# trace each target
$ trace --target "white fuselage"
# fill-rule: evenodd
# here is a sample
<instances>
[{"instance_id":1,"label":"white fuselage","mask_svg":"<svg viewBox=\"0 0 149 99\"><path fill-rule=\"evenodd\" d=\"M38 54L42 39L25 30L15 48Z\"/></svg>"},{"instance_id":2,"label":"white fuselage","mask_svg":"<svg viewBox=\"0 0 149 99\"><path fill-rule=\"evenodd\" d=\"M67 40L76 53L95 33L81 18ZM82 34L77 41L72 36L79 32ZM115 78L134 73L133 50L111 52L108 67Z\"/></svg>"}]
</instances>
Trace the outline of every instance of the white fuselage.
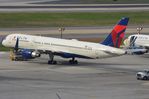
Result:
<instances>
[{"instance_id":1,"label":"white fuselage","mask_svg":"<svg viewBox=\"0 0 149 99\"><path fill-rule=\"evenodd\" d=\"M128 37L128 42L130 42L130 39L134 36L134 38L136 38L135 42L134 43L136 46L149 47L149 35L145 35L138 34L134 35L132 35Z\"/></svg>"},{"instance_id":2,"label":"white fuselage","mask_svg":"<svg viewBox=\"0 0 149 99\"><path fill-rule=\"evenodd\" d=\"M98 43L84 42L83 41L71 40L55 38L48 37L36 36L21 34L11 34L6 37L5 40L3 40L2 44L7 47L15 47L16 41L18 37L19 39L19 48L32 49L37 50L48 51L60 53L68 53L77 55L82 56L89 58L95 59L102 58L106 58L110 57L119 56L125 54L125 52L124 50L112 47L103 45Z\"/></svg>"}]
</instances>

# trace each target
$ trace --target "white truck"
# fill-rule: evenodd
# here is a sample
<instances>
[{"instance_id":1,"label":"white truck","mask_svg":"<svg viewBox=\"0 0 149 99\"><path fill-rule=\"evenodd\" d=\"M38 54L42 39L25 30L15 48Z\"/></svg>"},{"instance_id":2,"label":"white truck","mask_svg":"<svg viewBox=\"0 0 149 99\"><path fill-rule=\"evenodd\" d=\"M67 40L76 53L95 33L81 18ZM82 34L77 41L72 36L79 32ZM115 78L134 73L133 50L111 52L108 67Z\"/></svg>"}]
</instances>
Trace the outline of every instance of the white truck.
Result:
<instances>
[{"instance_id":1,"label":"white truck","mask_svg":"<svg viewBox=\"0 0 149 99\"><path fill-rule=\"evenodd\" d=\"M149 70L143 70L145 71L141 71L136 74L137 79L140 80L149 80Z\"/></svg>"}]
</instances>

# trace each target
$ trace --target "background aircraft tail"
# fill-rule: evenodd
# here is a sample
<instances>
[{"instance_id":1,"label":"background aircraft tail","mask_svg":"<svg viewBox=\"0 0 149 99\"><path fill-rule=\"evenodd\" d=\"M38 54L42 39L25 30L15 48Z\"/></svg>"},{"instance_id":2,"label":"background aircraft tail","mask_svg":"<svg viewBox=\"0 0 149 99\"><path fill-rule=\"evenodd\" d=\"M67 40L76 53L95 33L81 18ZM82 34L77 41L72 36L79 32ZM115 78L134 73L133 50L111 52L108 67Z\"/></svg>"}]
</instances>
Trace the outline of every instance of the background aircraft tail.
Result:
<instances>
[{"instance_id":1,"label":"background aircraft tail","mask_svg":"<svg viewBox=\"0 0 149 99\"><path fill-rule=\"evenodd\" d=\"M114 47L119 48L121 44L123 39L124 39L125 33L125 32L129 19L128 17L125 17L121 19L116 25L113 29L112 31L107 37L101 44Z\"/></svg>"}]
</instances>

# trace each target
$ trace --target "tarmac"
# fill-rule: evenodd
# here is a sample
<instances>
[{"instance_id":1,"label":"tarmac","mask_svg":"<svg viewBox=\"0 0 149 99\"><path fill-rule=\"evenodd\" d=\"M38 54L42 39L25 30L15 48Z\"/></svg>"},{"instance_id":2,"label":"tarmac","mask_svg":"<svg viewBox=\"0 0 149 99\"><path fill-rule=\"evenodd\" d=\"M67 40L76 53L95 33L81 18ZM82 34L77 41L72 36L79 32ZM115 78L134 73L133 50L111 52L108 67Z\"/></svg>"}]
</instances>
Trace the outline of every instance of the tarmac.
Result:
<instances>
[{"instance_id":1,"label":"tarmac","mask_svg":"<svg viewBox=\"0 0 149 99\"><path fill-rule=\"evenodd\" d=\"M145 81L137 80L136 75L137 71L141 71L149 68L149 64L148 57L149 59L149 54L139 56L135 55L126 55L118 57L104 59L92 60L78 59L79 63L78 65L72 65L68 64L68 60L58 57L54 59L58 61L58 65L48 65L47 63L48 59L48 55L43 55L39 58L33 60L27 61L10 61L8 52L0 52L0 99L148 99L149 95L149 82Z\"/></svg>"},{"instance_id":2,"label":"tarmac","mask_svg":"<svg viewBox=\"0 0 149 99\"><path fill-rule=\"evenodd\" d=\"M20 12L125 12L132 11L130 12L139 11L148 11L149 9L149 4L76 4L78 3L73 1L75 0L68 0L70 4L67 4L66 0L0 0L0 12L9 13L9 12L13 13Z\"/></svg>"}]
</instances>

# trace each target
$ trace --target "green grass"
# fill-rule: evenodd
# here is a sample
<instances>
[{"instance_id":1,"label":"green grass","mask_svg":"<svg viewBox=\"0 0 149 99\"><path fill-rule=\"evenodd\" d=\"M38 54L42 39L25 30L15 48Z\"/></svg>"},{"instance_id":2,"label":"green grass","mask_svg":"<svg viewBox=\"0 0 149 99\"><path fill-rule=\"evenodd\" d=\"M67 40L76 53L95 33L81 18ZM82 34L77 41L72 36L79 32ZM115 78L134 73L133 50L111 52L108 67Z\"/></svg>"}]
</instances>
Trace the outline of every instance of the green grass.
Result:
<instances>
[{"instance_id":1,"label":"green grass","mask_svg":"<svg viewBox=\"0 0 149 99\"><path fill-rule=\"evenodd\" d=\"M94 13L0 13L0 28L8 28L33 27L48 27L71 26L110 26L116 23L121 17L126 16L130 17L130 21L129 24L132 25L144 25L149 24L149 12L105 12L96 12Z\"/></svg>"},{"instance_id":2,"label":"green grass","mask_svg":"<svg viewBox=\"0 0 149 99\"><path fill-rule=\"evenodd\" d=\"M4 47L1 43L0 45L0 51L10 51L10 48Z\"/></svg>"}]
</instances>

